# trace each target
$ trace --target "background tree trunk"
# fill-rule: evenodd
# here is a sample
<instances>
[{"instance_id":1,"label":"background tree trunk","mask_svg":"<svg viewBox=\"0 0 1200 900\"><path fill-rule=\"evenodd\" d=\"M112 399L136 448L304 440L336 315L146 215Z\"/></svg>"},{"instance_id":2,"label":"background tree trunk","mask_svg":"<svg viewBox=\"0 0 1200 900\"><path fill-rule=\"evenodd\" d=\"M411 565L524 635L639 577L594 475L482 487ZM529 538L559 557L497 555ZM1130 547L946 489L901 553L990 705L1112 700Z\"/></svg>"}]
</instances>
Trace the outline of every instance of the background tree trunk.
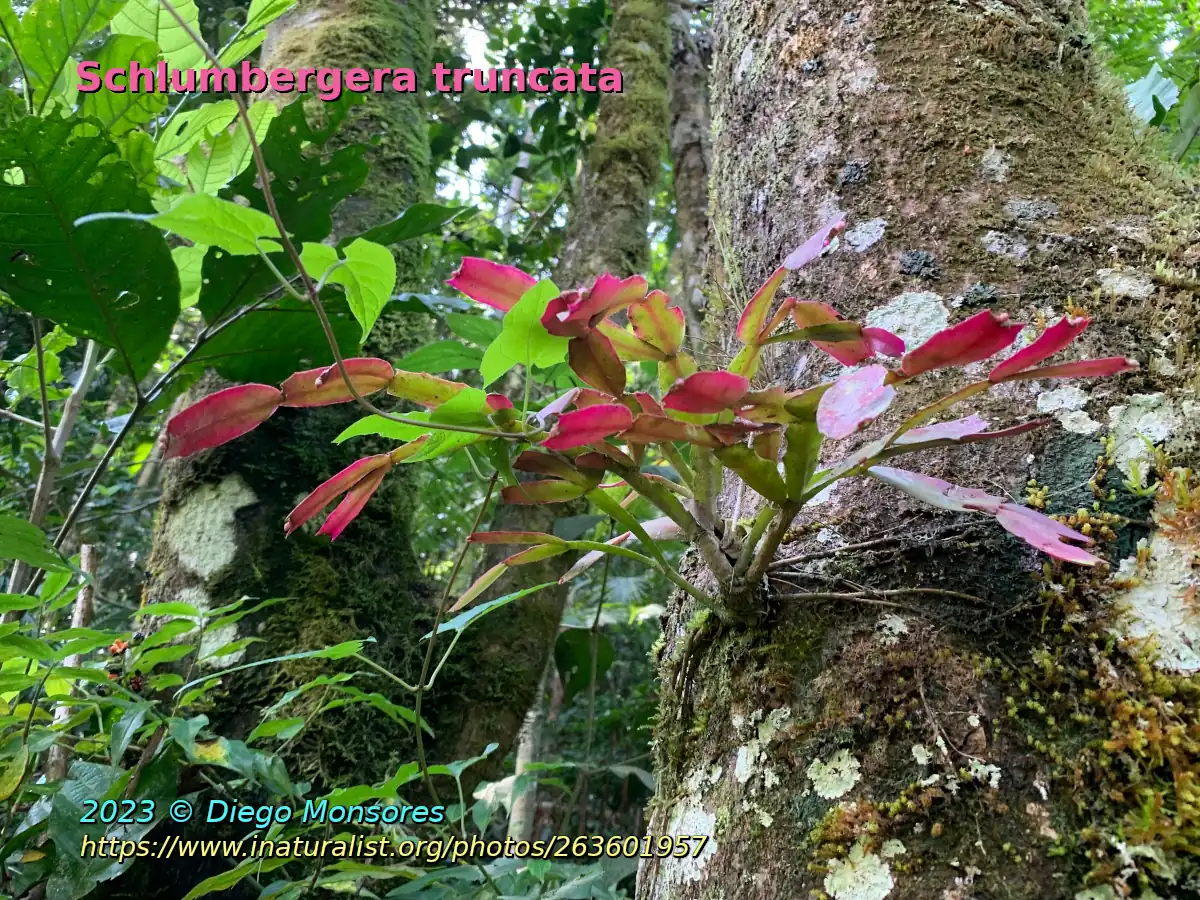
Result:
<instances>
[{"instance_id":1,"label":"background tree trunk","mask_svg":"<svg viewBox=\"0 0 1200 900\"><path fill-rule=\"evenodd\" d=\"M1011 441L928 453L908 467L955 482L1020 496L1048 489L1048 511L1114 534L1099 549L1115 562L1145 548L1120 574L1051 564L987 521L937 514L877 485L843 481L827 501L801 512L752 627L724 625L676 597L665 623L651 834L711 835L698 858L647 861L639 875L639 898L828 896L842 900L1076 897L1190 896L1198 822L1192 793L1198 725L1194 673L1196 501L1151 503L1120 485L1152 467L1142 434L1164 446L1176 465L1195 461L1195 361L1188 345L1197 283L1154 263L1192 264L1193 210L1172 169L1157 165L1135 137L1121 98L1091 57L1082 2L1003 3L717 0L714 10L714 222L731 299L719 313L727 322L789 251L822 223L841 213L850 225L837 251L799 274L788 292L827 301L845 315L892 329L914 346L944 325L990 304L1026 321L1060 315L1072 298L1094 317L1077 355L1132 355L1142 371L1101 382L1026 382L992 394L975 408L997 424L1014 422L1036 407L1061 421ZM833 362L785 343L764 364L764 379L798 388L833 374ZM960 592L860 600L779 599L784 594L846 591L847 585ZM907 396L895 416L951 389L951 377L935 375ZM827 463L859 442L824 449Z\"/></svg>"},{"instance_id":2,"label":"background tree trunk","mask_svg":"<svg viewBox=\"0 0 1200 900\"><path fill-rule=\"evenodd\" d=\"M711 56L711 36L708 29L697 24L690 6L682 0L672 0L670 11L672 48L669 102L671 124L669 142L673 172L678 243L675 254L680 276L680 290L677 298L682 304L688 319L688 332L694 339L700 337L700 324L706 304L706 268L709 252L709 175L712 157L708 73Z\"/></svg>"}]
</instances>

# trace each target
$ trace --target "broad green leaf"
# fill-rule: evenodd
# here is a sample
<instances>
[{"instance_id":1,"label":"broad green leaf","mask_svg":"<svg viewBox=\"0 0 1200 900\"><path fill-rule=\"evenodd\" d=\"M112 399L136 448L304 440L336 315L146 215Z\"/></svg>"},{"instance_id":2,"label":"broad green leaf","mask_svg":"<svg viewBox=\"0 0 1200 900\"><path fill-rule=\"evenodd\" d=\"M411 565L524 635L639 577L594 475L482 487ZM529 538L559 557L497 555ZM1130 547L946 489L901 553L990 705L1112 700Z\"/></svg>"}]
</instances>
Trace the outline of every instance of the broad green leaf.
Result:
<instances>
[{"instance_id":1,"label":"broad green leaf","mask_svg":"<svg viewBox=\"0 0 1200 900\"><path fill-rule=\"evenodd\" d=\"M209 247L203 244L195 244L190 246L181 246L172 249L171 253L179 274L180 284L180 308L185 309L191 307L198 301L202 283L202 269L204 257Z\"/></svg>"},{"instance_id":2,"label":"broad green leaf","mask_svg":"<svg viewBox=\"0 0 1200 900\"><path fill-rule=\"evenodd\" d=\"M240 861L232 868L213 876L206 878L197 884L184 896L183 900L196 900L211 894L231 890L247 877L256 876L260 877L264 874L279 868L291 861L290 857L280 856L262 859L250 858Z\"/></svg>"},{"instance_id":3,"label":"broad green leaf","mask_svg":"<svg viewBox=\"0 0 1200 900\"><path fill-rule=\"evenodd\" d=\"M140 702L129 707L112 726L110 748L110 758L114 767L119 767L124 754L137 732L143 725L152 705L150 702Z\"/></svg>"},{"instance_id":4,"label":"broad green leaf","mask_svg":"<svg viewBox=\"0 0 1200 900\"><path fill-rule=\"evenodd\" d=\"M5 613L11 611L21 611L36 608L43 602L39 596L26 594L0 594L0 613ZM0 518L0 530L3 526L3 520Z\"/></svg>"},{"instance_id":5,"label":"broad green leaf","mask_svg":"<svg viewBox=\"0 0 1200 900\"><path fill-rule=\"evenodd\" d=\"M0 266L0 288L20 307L58 323L73 334L85 336L118 350L117 365L138 379L146 375L163 350L179 313L179 280L166 243L159 231L146 223L124 219L75 225L75 220L93 213L128 210L135 214L152 214L150 201L128 164L119 158L111 141L73 119L27 117L0 133L0 168L19 167L25 175L24 185L0 183L0 258L21 260Z\"/></svg>"},{"instance_id":6,"label":"broad green leaf","mask_svg":"<svg viewBox=\"0 0 1200 900\"><path fill-rule=\"evenodd\" d=\"M564 703L569 703L576 694L588 691L592 678L593 657L592 648L593 635L590 629L568 628L560 633L555 643L554 653L555 661L564 689ZM612 665L615 654L611 642L603 632L598 632L596 636L595 673L598 690L600 680Z\"/></svg>"},{"instance_id":7,"label":"broad green leaf","mask_svg":"<svg viewBox=\"0 0 1200 900\"><path fill-rule=\"evenodd\" d=\"M234 100L220 100L174 116L161 130L155 145L155 159L168 160L185 154L198 142L211 138L223 131L237 117L237 108Z\"/></svg>"},{"instance_id":8,"label":"broad green leaf","mask_svg":"<svg viewBox=\"0 0 1200 900\"><path fill-rule=\"evenodd\" d=\"M198 622L190 618L175 618L164 623L155 631L146 637L140 648L144 657L146 651L171 642L178 638L183 636L198 628Z\"/></svg>"},{"instance_id":9,"label":"broad green leaf","mask_svg":"<svg viewBox=\"0 0 1200 900\"><path fill-rule=\"evenodd\" d=\"M236 128L224 130L210 140L211 148L206 154L204 144L196 144L187 154L187 176L194 189L200 193L215 193L248 168L253 160L253 150L244 124L239 118L235 120ZM278 112L274 103L267 101L259 101L250 106L247 115L250 120L256 142L261 144Z\"/></svg>"},{"instance_id":10,"label":"broad green leaf","mask_svg":"<svg viewBox=\"0 0 1200 900\"><path fill-rule=\"evenodd\" d=\"M196 646L189 644L180 644L153 649L141 654L133 666L134 671L145 673L149 672L156 666L176 661L188 655L196 650Z\"/></svg>"},{"instance_id":11,"label":"broad green leaf","mask_svg":"<svg viewBox=\"0 0 1200 900\"><path fill-rule=\"evenodd\" d=\"M790 500L799 500L811 478L819 459L822 436L814 420L788 425L786 431L786 446L783 456L783 463L787 495Z\"/></svg>"},{"instance_id":12,"label":"broad green leaf","mask_svg":"<svg viewBox=\"0 0 1200 900\"><path fill-rule=\"evenodd\" d=\"M489 385L517 365L545 367L553 366L566 358L568 339L548 334L540 320L551 300L561 293L551 280L544 279L529 289L504 317L501 334L488 346L480 367L484 385Z\"/></svg>"},{"instance_id":13,"label":"broad green leaf","mask_svg":"<svg viewBox=\"0 0 1200 900\"><path fill-rule=\"evenodd\" d=\"M238 33L218 54L222 66L229 66L241 60L259 47L265 38L267 26L294 5L294 0L251 0L247 14L245 25Z\"/></svg>"},{"instance_id":14,"label":"broad green leaf","mask_svg":"<svg viewBox=\"0 0 1200 900\"><path fill-rule=\"evenodd\" d=\"M787 499L787 490L775 464L762 458L745 445L734 445L713 451L723 464L737 473L751 488L774 503L783 504Z\"/></svg>"},{"instance_id":15,"label":"broad green leaf","mask_svg":"<svg viewBox=\"0 0 1200 900\"><path fill-rule=\"evenodd\" d=\"M428 433L431 429L393 421L382 416L372 414L358 420L343 430L334 440L335 445L354 437L376 435L395 440L410 441ZM428 419L428 413L418 412L405 415L411 419Z\"/></svg>"},{"instance_id":16,"label":"broad green leaf","mask_svg":"<svg viewBox=\"0 0 1200 900\"><path fill-rule=\"evenodd\" d=\"M448 313L446 317L447 326L456 335L462 339L480 347L485 348L501 334L502 328L502 321L498 319L460 313Z\"/></svg>"},{"instance_id":17,"label":"broad green leaf","mask_svg":"<svg viewBox=\"0 0 1200 900\"><path fill-rule=\"evenodd\" d=\"M468 218L476 212L473 207L452 207L426 203L418 203L408 207L396 218L391 221L375 227L357 237L385 245L394 244L440 230L444 226L455 219ZM339 247L344 246L356 238L345 238L339 243Z\"/></svg>"},{"instance_id":18,"label":"broad green leaf","mask_svg":"<svg viewBox=\"0 0 1200 900\"><path fill-rule=\"evenodd\" d=\"M135 615L139 618L144 618L152 616L187 616L199 618L203 617L204 613L192 604L179 601L168 601L164 602L147 604L138 609Z\"/></svg>"},{"instance_id":19,"label":"broad green leaf","mask_svg":"<svg viewBox=\"0 0 1200 900\"><path fill-rule=\"evenodd\" d=\"M322 278L328 269L339 261L337 251L330 245L314 242L303 242L301 249L301 261L305 269L315 281Z\"/></svg>"},{"instance_id":20,"label":"broad green leaf","mask_svg":"<svg viewBox=\"0 0 1200 900\"><path fill-rule=\"evenodd\" d=\"M17 788L23 779L29 759L29 750L28 745L23 744L15 757L5 762L3 768L0 772L0 801L7 800Z\"/></svg>"},{"instance_id":21,"label":"broad green leaf","mask_svg":"<svg viewBox=\"0 0 1200 900\"><path fill-rule=\"evenodd\" d=\"M81 114L95 116L112 135L122 134L150 120L161 113L167 102L166 93L131 91L127 76L123 77L124 91L116 92L104 87L93 93L83 95ZM102 72L114 68L127 68L133 60L147 68L153 68L159 57L159 48L153 41L127 34L112 34L96 56Z\"/></svg>"},{"instance_id":22,"label":"broad green leaf","mask_svg":"<svg viewBox=\"0 0 1200 900\"><path fill-rule=\"evenodd\" d=\"M287 740L296 735L304 727L305 717L294 717L290 718L271 720L260 724L253 729L246 740L247 744L253 743L257 740L263 738L274 738L278 740Z\"/></svg>"},{"instance_id":23,"label":"broad green leaf","mask_svg":"<svg viewBox=\"0 0 1200 900\"><path fill-rule=\"evenodd\" d=\"M345 262L328 276L327 283L341 284L346 290L347 300L353 314L362 327L362 339L365 341L384 306L389 300L396 281L397 273L395 260L387 248L367 240L359 238L344 249Z\"/></svg>"},{"instance_id":24,"label":"broad green leaf","mask_svg":"<svg viewBox=\"0 0 1200 900\"><path fill-rule=\"evenodd\" d=\"M205 58L203 50L191 38L186 31L158 0L128 0L124 8L113 17L110 28L114 34L133 35L151 41L161 49L163 57L172 68L187 69L198 67ZM195 0L171 0L171 5L198 35L201 30Z\"/></svg>"},{"instance_id":25,"label":"broad green leaf","mask_svg":"<svg viewBox=\"0 0 1200 900\"><path fill-rule=\"evenodd\" d=\"M483 359L483 352L477 348L466 346L456 340L443 340L426 345L396 361L396 367L410 372L438 373L458 369L477 369Z\"/></svg>"},{"instance_id":26,"label":"broad green leaf","mask_svg":"<svg viewBox=\"0 0 1200 900\"><path fill-rule=\"evenodd\" d=\"M65 571L69 568L53 547L48 538L40 529L23 519L11 516L0 516L0 559L9 560L19 560L48 571Z\"/></svg>"},{"instance_id":27,"label":"broad green leaf","mask_svg":"<svg viewBox=\"0 0 1200 900\"><path fill-rule=\"evenodd\" d=\"M60 78L74 80L72 57L82 53L86 39L105 25L124 5L125 0L36 0L22 18L17 50L21 57L40 108Z\"/></svg>"},{"instance_id":28,"label":"broad green leaf","mask_svg":"<svg viewBox=\"0 0 1200 900\"><path fill-rule=\"evenodd\" d=\"M1179 131L1171 141L1171 151L1175 160L1181 160L1187 153L1200 131L1200 84L1195 84L1189 90L1179 111Z\"/></svg>"},{"instance_id":29,"label":"broad green leaf","mask_svg":"<svg viewBox=\"0 0 1200 900\"><path fill-rule=\"evenodd\" d=\"M270 216L258 210L205 194L193 194L185 197L170 209L149 218L156 225L198 244L215 245L234 255L257 254L260 247L265 251L280 249L278 243L270 238L279 238L278 229Z\"/></svg>"}]
</instances>

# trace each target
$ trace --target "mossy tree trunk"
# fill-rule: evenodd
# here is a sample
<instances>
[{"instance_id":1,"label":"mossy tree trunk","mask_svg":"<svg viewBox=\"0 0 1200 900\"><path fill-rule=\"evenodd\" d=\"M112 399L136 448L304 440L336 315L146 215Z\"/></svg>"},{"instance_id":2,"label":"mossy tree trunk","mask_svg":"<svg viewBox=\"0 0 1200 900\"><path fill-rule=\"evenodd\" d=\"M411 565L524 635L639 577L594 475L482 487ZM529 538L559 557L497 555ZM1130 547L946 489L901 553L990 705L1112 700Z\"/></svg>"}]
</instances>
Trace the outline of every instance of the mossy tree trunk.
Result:
<instances>
[{"instance_id":1,"label":"mossy tree trunk","mask_svg":"<svg viewBox=\"0 0 1200 900\"><path fill-rule=\"evenodd\" d=\"M678 297L687 315L689 332L694 338L700 334L700 323L706 303L706 268L709 255L709 177L712 157L710 112L708 90L708 71L711 58L711 38L708 28L697 23L691 6L683 0L672 0L670 12L672 46L669 100L671 124L669 142L673 174L678 244L674 255L679 269L680 288Z\"/></svg>"},{"instance_id":2,"label":"mossy tree trunk","mask_svg":"<svg viewBox=\"0 0 1200 900\"><path fill-rule=\"evenodd\" d=\"M850 225L838 250L792 278L787 293L827 301L845 315L889 328L914 343L987 304L1027 321L1059 316L1070 301L1087 308L1094 322L1072 352L1137 357L1141 371L1102 382L1026 382L992 394L972 409L999 425L1051 411L1058 422L1007 442L930 452L907 466L964 485L1033 499L1097 535L1111 570L1052 565L989 521L936 513L878 485L848 482L797 518L752 625L723 623L675 597L665 621L651 833L709 837L697 858L647 861L639 874L639 898L815 897L839 900L1192 896L1197 882L1197 687L1196 548L1200 503L1181 494L1182 474L1151 500L1124 488L1154 467L1144 436L1163 447L1174 465L1195 464L1195 353L1194 208L1176 173L1157 163L1155 138L1135 135L1121 98L1090 51L1083 3L1071 0L988 3L911 0L717 0L713 12L714 225L731 296L742 303L798 242L840 212ZM767 361L763 378L801 388L834 373L832 361L785 343ZM960 382L935 375L902 402L899 415ZM859 444L852 438L823 452L826 464ZM872 596L871 591L919 589L957 593ZM709 315L737 321L734 303Z\"/></svg>"}]
</instances>

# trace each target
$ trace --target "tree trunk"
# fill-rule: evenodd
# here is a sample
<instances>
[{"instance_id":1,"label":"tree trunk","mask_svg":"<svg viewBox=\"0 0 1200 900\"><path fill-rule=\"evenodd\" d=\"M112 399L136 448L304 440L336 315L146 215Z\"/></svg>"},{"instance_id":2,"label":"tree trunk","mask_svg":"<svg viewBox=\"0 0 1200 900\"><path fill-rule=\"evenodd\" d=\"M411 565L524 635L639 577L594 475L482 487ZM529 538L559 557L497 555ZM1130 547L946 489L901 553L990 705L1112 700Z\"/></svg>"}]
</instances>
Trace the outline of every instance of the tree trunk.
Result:
<instances>
[{"instance_id":1,"label":"tree trunk","mask_svg":"<svg viewBox=\"0 0 1200 900\"><path fill-rule=\"evenodd\" d=\"M1158 163L1156 139L1135 135L1120 96L1089 51L1083 3L1072 0L1003 2L717 0L713 13L714 226L732 301L720 310L730 340L740 306L797 243L838 213L849 223L836 251L792 278L789 293L826 301L844 315L894 330L912 345L986 304L1026 321L1060 315L1072 299L1094 318L1077 355L1138 357L1140 372L1098 382L1024 382L993 392L974 409L1000 427L1039 409L1060 421L1012 440L927 453L906 466L957 483L1027 497L1097 535L1111 570L1053 565L987 521L932 512L881 486L849 480L797 518L751 627L723 623L676 597L665 620L651 833L709 837L696 858L644 861L637 891L642 900L732 896L851 899L1195 897L1200 816L1193 786L1198 748L1196 576L1197 500L1181 491L1191 475L1171 475L1155 502L1121 485L1144 477L1156 463L1142 436L1161 445L1173 465L1194 464L1196 367L1190 347L1199 283L1176 269L1194 266L1194 212L1174 170ZM784 343L764 363L764 378L794 388L818 382L838 366ZM897 416L953 389L950 376L935 376L906 396ZM859 445L854 438L824 448L825 465ZM830 597L862 587L860 600Z\"/></svg>"},{"instance_id":2,"label":"tree trunk","mask_svg":"<svg viewBox=\"0 0 1200 900\"><path fill-rule=\"evenodd\" d=\"M675 253L680 279L679 299L687 316L689 332L694 338L700 336L700 324L706 304L706 269L709 252L709 174L712 160L711 125L708 90L708 71L711 58L711 37L707 27L696 25L690 7L682 0L671 0L672 55L669 104L671 125L669 142L673 173L678 244Z\"/></svg>"}]
</instances>

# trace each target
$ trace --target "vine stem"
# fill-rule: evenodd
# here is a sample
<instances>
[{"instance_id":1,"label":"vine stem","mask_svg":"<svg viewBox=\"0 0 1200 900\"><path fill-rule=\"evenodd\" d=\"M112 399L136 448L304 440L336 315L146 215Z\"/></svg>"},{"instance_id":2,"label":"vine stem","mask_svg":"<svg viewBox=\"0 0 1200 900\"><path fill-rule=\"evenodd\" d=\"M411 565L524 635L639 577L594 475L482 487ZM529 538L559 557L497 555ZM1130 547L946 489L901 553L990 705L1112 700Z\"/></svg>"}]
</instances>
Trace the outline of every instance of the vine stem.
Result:
<instances>
[{"instance_id":1,"label":"vine stem","mask_svg":"<svg viewBox=\"0 0 1200 900\"><path fill-rule=\"evenodd\" d=\"M415 691L414 711L416 719L416 744L419 767L426 787L435 804L440 804L440 798L431 780L425 755L421 719L422 702L431 665L438 631L445 613L454 581L462 565L470 545L470 541L463 541L438 603L420 676ZM485 495L469 533L473 533L477 531L484 517L499 476L498 470L492 475Z\"/></svg>"}]
</instances>

